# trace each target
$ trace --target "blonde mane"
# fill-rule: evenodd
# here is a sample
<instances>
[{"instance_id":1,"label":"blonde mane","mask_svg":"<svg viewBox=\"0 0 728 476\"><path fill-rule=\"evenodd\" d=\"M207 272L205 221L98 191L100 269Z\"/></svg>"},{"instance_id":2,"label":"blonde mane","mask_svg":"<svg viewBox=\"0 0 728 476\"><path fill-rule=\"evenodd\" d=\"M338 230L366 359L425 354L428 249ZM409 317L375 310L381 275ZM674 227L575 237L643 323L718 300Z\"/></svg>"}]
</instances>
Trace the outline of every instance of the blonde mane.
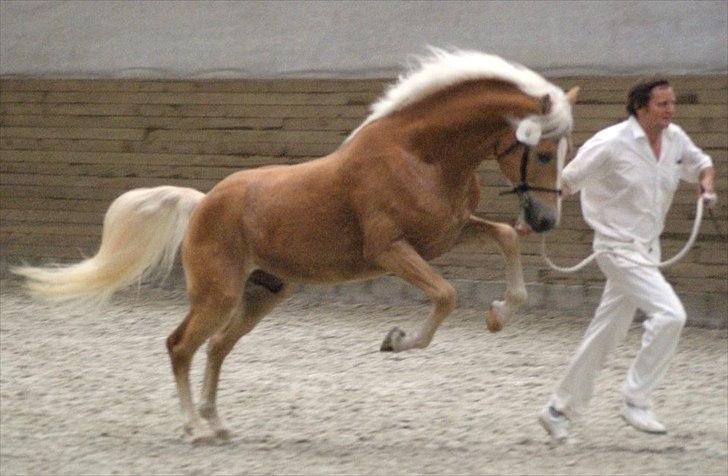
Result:
<instances>
[{"instance_id":1,"label":"blonde mane","mask_svg":"<svg viewBox=\"0 0 728 476\"><path fill-rule=\"evenodd\" d=\"M562 90L533 71L521 65L509 62L498 56L472 51L461 50L450 52L436 48L430 48L431 56L424 58L418 58L418 66L399 78L398 82L391 86L382 97L371 106L371 113L360 126L351 133L348 140L369 123L393 113L443 89L466 81L480 79L496 79L511 82L526 94L536 97L550 96L552 108L549 114L541 119L546 136L560 136L570 131L573 124L570 104Z\"/></svg>"}]
</instances>

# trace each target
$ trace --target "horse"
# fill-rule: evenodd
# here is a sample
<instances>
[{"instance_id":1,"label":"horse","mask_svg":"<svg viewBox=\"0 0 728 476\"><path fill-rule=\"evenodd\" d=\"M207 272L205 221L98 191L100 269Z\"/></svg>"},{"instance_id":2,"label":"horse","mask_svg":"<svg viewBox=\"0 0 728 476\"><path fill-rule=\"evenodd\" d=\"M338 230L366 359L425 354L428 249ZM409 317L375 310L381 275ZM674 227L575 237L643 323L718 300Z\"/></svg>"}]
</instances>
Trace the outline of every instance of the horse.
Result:
<instances>
[{"instance_id":1,"label":"horse","mask_svg":"<svg viewBox=\"0 0 728 476\"><path fill-rule=\"evenodd\" d=\"M205 193L189 188L169 186L130 190L113 201L106 212L99 251L92 257L71 265L14 268L32 294L56 301L105 297L154 273L171 270L179 249L190 303L187 315L166 341L183 417L183 427L193 443L230 438L218 414L216 399L222 362L235 345L300 283L329 284L393 274L421 289L431 300L432 310L417 332L408 333L396 327L387 333L379 350L393 352L427 348L440 324L456 307L456 290L427 262L451 249L467 226L495 239L506 261L507 288L503 300L495 301L485 316L490 330L497 331L526 299L516 228L508 224L490 221L474 215L479 199L478 164L495 159L521 201L516 223L542 233L558 225L558 180L573 126L571 108L579 88L565 92L528 68L483 52L434 50L400 78L372 106L370 115L329 155L299 164L267 166L233 173ZM189 377L192 357L204 342L208 343L200 406L196 412Z\"/></svg>"}]
</instances>

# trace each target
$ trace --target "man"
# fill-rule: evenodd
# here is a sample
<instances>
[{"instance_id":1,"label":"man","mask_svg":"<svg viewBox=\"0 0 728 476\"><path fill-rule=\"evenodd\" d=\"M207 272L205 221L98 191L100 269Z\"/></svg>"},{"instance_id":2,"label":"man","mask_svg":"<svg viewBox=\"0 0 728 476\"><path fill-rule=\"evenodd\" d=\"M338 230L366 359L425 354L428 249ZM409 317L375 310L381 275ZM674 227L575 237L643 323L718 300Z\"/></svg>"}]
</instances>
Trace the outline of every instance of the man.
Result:
<instances>
[{"instance_id":1,"label":"man","mask_svg":"<svg viewBox=\"0 0 728 476\"><path fill-rule=\"evenodd\" d=\"M711 159L698 148L681 128L671 123L675 109L675 94L666 79L653 79L637 83L629 93L627 108L630 116L627 120L599 132L585 143L563 172L563 196L580 191L583 217L594 231L593 249L611 251L597 256L597 263L607 279L601 301L568 370L549 402L539 414L539 421L555 441L562 442L569 437L570 422L585 410L592 395L596 378L609 354L625 337L638 307L647 315L640 350L629 370L623 387L624 403L622 415L626 422L640 431L665 434L666 430L652 411L650 397L668 368L686 318L684 306L657 267L637 263L660 262L659 238L679 180L698 182L705 205L712 208L716 200L714 189L714 170Z\"/></svg>"}]
</instances>

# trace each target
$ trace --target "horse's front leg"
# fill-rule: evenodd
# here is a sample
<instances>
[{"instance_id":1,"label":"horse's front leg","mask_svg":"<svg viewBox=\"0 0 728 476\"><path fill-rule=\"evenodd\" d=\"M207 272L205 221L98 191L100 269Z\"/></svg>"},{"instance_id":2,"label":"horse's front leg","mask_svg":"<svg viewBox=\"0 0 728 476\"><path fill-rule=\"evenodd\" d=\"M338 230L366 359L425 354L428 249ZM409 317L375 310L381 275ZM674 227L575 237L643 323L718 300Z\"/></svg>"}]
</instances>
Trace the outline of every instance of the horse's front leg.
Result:
<instances>
[{"instance_id":1,"label":"horse's front leg","mask_svg":"<svg viewBox=\"0 0 728 476\"><path fill-rule=\"evenodd\" d=\"M471 215L468 223L497 242L506 263L506 292L503 300L496 300L491 304L491 308L486 314L486 321L488 329L492 332L496 332L502 329L503 325L513 317L516 310L527 301L527 293L524 280L520 255L520 245L518 236L514 228L507 224L492 222Z\"/></svg>"},{"instance_id":2,"label":"horse's front leg","mask_svg":"<svg viewBox=\"0 0 728 476\"><path fill-rule=\"evenodd\" d=\"M375 258L376 263L383 269L396 275L415 285L426 293L433 303L433 310L416 334L410 335L396 327L389 332L382 343L380 350L398 352L415 348L424 348L428 346L441 322L454 310L456 303L456 292L453 286L446 281L419 255L415 249L403 239L394 243Z\"/></svg>"}]
</instances>

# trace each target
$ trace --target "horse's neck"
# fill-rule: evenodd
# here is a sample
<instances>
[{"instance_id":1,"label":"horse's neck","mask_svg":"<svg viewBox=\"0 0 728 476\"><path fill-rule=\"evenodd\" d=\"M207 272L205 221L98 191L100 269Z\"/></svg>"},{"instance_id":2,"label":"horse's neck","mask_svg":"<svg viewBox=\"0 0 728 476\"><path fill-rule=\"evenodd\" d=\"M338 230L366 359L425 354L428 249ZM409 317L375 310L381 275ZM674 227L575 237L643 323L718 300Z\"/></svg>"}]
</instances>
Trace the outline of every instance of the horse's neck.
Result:
<instances>
[{"instance_id":1,"label":"horse's neck","mask_svg":"<svg viewBox=\"0 0 728 476\"><path fill-rule=\"evenodd\" d=\"M517 90L514 86L498 82L484 83L467 83L450 91L444 92L409 108L397 116L403 140L410 150L429 163L437 163L448 173L454 177L471 174L482 161L493 155L493 151L503 136L510 128L506 117L521 117L534 112L537 106L535 100Z\"/></svg>"}]
</instances>

